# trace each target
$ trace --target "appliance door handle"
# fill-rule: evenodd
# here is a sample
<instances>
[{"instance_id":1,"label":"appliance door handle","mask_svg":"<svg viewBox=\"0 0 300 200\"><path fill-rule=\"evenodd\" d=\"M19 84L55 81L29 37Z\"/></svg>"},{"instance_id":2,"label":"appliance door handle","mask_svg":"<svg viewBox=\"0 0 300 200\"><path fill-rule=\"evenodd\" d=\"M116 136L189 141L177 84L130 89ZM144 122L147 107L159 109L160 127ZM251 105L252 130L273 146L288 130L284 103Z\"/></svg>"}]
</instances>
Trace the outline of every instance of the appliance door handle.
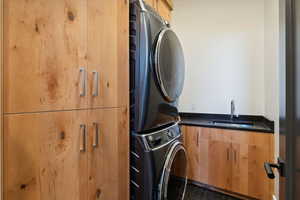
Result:
<instances>
[{"instance_id":1,"label":"appliance door handle","mask_svg":"<svg viewBox=\"0 0 300 200\"><path fill-rule=\"evenodd\" d=\"M80 148L80 152L85 152L86 150L86 136L87 138L86 130L86 126L85 124L81 124L80 126L81 138L82 136L81 141Z\"/></svg>"},{"instance_id":2,"label":"appliance door handle","mask_svg":"<svg viewBox=\"0 0 300 200\"><path fill-rule=\"evenodd\" d=\"M93 140L93 148L97 148L99 145L99 124L95 122L94 121L93 125L95 129L95 133L94 131L95 134Z\"/></svg>"},{"instance_id":3,"label":"appliance door handle","mask_svg":"<svg viewBox=\"0 0 300 200\"><path fill-rule=\"evenodd\" d=\"M81 89L80 92L80 96L82 97L86 96L86 82L87 80L86 71L84 67L80 68L80 73L81 87L80 85Z\"/></svg>"},{"instance_id":4,"label":"appliance door handle","mask_svg":"<svg viewBox=\"0 0 300 200\"><path fill-rule=\"evenodd\" d=\"M94 80L93 85L93 96L96 97L99 95L99 73L97 71L93 71L93 82Z\"/></svg>"}]
</instances>

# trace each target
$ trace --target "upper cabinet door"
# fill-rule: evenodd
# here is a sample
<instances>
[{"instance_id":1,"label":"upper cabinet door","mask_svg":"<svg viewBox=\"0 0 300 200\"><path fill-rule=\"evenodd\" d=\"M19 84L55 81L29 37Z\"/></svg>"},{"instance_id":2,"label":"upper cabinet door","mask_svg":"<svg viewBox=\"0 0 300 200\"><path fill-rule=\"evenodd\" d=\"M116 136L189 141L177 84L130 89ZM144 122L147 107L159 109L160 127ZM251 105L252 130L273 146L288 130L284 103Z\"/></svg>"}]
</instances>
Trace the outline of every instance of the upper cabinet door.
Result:
<instances>
[{"instance_id":1,"label":"upper cabinet door","mask_svg":"<svg viewBox=\"0 0 300 200\"><path fill-rule=\"evenodd\" d=\"M5 131L4 142L4 200L87 200L87 186L88 182L87 167L87 152L86 111L76 111L74 112L53 112L38 114L26 114L8 115L4 117L4 129Z\"/></svg>"},{"instance_id":2,"label":"upper cabinet door","mask_svg":"<svg viewBox=\"0 0 300 200\"><path fill-rule=\"evenodd\" d=\"M146 3L154 9L156 10L156 1L158 0L145 0Z\"/></svg>"},{"instance_id":3,"label":"upper cabinet door","mask_svg":"<svg viewBox=\"0 0 300 200\"><path fill-rule=\"evenodd\" d=\"M172 16L171 12L172 12L171 2L167 0L157 0L157 10L158 12L164 19L165 20L169 22L171 21Z\"/></svg>"},{"instance_id":4,"label":"upper cabinet door","mask_svg":"<svg viewBox=\"0 0 300 200\"><path fill-rule=\"evenodd\" d=\"M129 200L129 151L128 116L127 109L101 109L90 111L89 117L90 121L89 130L89 140L88 144L89 148L89 162L88 166L89 169L88 200Z\"/></svg>"},{"instance_id":5,"label":"upper cabinet door","mask_svg":"<svg viewBox=\"0 0 300 200\"><path fill-rule=\"evenodd\" d=\"M89 83L89 106L94 107L112 107L127 106L129 99L129 41L129 0L88 0L88 53Z\"/></svg>"},{"instance_id":6,"label":"upper cabinet door","mask_svg":"<svg viewBox=\"0 0 300 200\"><path fill-rule=\"evenodd\" d=\"M86 93L87 84L86 81L87 64L86 59L87 41L87 27L86 2L81 0L20 0L16 1L8 0L4 0L4 63L4 101L6 113L30 112L79 108L85 107L87 102Z\"/></svg>"}]
</instances>

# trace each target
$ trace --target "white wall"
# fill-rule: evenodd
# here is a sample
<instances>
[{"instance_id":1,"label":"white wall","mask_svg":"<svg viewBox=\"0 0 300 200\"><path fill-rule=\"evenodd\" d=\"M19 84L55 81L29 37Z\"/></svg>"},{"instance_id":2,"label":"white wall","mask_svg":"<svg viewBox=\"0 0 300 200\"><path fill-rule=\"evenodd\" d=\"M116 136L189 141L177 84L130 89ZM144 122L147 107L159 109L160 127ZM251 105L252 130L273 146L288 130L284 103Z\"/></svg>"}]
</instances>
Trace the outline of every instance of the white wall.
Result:
<instances>
[{"instance_id":1,"label":"white wall","mask_svg":"<svg viewBox=\"0 0 300 200\"><path fill-rule=\"evenodd\" d=\"M174 0L174 11L172 25L180 38L184 46L187 67L185 88L180 101L180 111L185 112L216 113L230 113L230 100L233 99L237 102L237 113L242 114L263 115L269 119L275 121L275 158L278 157L279 151L279 56L279 0L178 0ZM278 196L278 179L276 185L276 193Z\"/></svg>"},{"instance_id":2,"label":"white wall","mask_svg":"<svg viewBox=\"0 0 300 200\"><path fill-rule=\"evenodd\" d=\"M265 0L265 53L264 51L265 57L264 61L265 65L265 116L270 119L275 121L279 120L279 64L279 0Z\"/></svg>"},{"instance_id":3,"label":"white wall","mask_svg":"<svg viewBox=\"0 0 300 200\"><path fill-rule=\"evenodd\" d=\"M187 68L185 88L180 103L180 110L184 112L219 113L230 113L230 99L236 100L237 112L240 114L248 114L259 115L264 114L265 108L264 56L264 1L259 0L176 0L174 2L175 9L174 10L172 25L179 36L184 46Z\"/></svg>"}]
</instances>

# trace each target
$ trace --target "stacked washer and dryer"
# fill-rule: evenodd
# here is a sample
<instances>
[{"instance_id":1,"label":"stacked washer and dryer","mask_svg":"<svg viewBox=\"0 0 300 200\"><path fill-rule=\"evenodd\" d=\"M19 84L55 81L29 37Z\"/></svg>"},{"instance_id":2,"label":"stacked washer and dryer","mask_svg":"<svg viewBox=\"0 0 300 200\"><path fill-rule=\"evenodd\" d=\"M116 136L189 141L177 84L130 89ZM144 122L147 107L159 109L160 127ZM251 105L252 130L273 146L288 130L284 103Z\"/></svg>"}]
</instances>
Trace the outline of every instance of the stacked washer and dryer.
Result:
<instances>
[{"instance_id":1,"label":"stacked washer and dryer","mask_svg":"<svg viewBox=\"0 0 300 200\"><path fill-rule=\"evenodd\" d=\"M130 127L131 133L131 153L130 157L131 167L131 200L183 200L187 181L187 158L185 149L182 143L182 137L180 128L178 124L180 120L178 109L178 99L183 89L185 69L183 50L178 38L167 23L149 6L141 0L132 0L130 3L130 59L131 77L130 90L131 122Z\"/></svg>"}]
</instances>

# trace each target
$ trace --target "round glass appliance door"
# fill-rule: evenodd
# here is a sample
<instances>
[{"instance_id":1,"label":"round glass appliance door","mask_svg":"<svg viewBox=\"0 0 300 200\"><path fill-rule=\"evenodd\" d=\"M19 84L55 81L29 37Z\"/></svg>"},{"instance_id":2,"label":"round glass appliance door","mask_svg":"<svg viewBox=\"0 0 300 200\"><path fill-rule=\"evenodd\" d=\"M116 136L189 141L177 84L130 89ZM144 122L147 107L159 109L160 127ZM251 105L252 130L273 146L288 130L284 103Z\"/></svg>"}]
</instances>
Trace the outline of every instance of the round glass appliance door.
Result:
<instances>
[{"instance_id":1,"label":"round glass appliance door","mask_svg":"<svg viewBox=\"0 0 300 200\"><path fill-rule=\"evenodd\" d=\"M178 142L172 147L166 161L163 173L161 180L161 185L159 197L159 200L183 200L184 198L187 182L187 159L186 152L183 146Z\"/></svg>"},{"instance_id":2,"label":"round glass appliance door","mask_svg":"<svg viewBox=\"0 0 300 200\"><path fill-rule=\"evenodd\" d=\"M183 49L179 40L175 33L170 29L168 28L161 31L158 37L157 44L155 50L155 68L156 76L162 92L164 96L168 101L173 102L177 100L181 94L183 89L185 73L185 63Z\"/></svg>"}]
</instances>

